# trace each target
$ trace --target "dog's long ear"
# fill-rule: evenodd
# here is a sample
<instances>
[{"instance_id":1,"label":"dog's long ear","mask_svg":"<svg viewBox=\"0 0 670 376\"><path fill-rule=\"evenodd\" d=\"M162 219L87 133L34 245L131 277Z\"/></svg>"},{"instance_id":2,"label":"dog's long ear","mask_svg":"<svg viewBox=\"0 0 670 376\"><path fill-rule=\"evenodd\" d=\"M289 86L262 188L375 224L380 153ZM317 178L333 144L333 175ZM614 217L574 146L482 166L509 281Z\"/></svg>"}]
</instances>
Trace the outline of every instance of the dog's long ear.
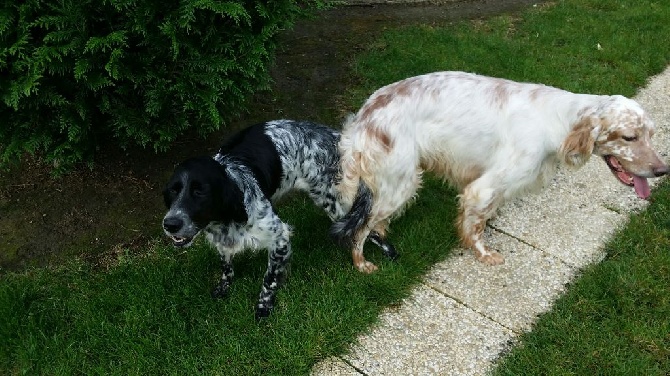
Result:
<instances>
[{"instance_id":1,"label":"dog's long ear","mask_svg":"<svg viewBox=\"0 0 670 376\"><path fill-rule=\"evenodd\" d=\"M248 217L244 202L244 194L235 181L228 176L225 166L219 165L221 175L217 176L217 191L215 195L215 202L216 210L222 222L227 224L232 222L241 223L247 223Z\"/></svg>"},{"instance_id":2,"label":"dog's long ear","mask_svg":"<svg viewBox=\"0 0 670 376\"><path fill-rule=\"evenodd\" d=\"M599 128L597 118L590 116L584 116L578 122L574 124L572 128L558 150L559 156L562 162L567 166L577 168L583 166L589 159L594 150L597 133Z\"/></svg>"}]
</instances>

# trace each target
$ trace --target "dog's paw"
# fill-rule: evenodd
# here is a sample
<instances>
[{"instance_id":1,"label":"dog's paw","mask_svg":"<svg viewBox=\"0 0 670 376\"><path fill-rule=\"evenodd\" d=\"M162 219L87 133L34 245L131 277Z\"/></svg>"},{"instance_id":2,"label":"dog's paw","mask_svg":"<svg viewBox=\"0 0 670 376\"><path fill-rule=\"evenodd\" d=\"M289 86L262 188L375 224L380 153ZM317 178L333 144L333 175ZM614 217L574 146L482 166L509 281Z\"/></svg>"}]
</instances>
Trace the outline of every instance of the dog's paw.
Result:
<instances>
[{"instance_id":1,"label":"dog's paw","mask_svg":"<svg viewBox=\"0 0 670 376\"><path fill-rule=\"evenodd\" d=\"M363 273L368 274L375 272L378 268L375 264L366 260L364 261L359 263L355 265L358 270L359 271Z\"/></svg>"},{"instance_id":2,"label":"dog's paw","mask_svg":"<svg viewBox=\"0 0 670 376\"><path fill-rule=\"evenodd\" d=\"M476 254L476 256L477 260L487 265L493 266L498 265L504 264L504 258L501 254L496 251L490 251L489 253L484 255L478 254Z\"/></svg>"},{"instance_id":3,"label":"dog's paw","mask_svg":"<svg viewBox=\"0 0 670 376\"><path fill-rule=\"evenodd\" d=\"M394 246L384 238L377 233L376 231L372 231L368 237L368 238L372 243L381 248L383 254L394 262L398 258L398 254Z\"/></svg>"},{"instance_id":4,"label":"dog's paw","mask_svg":"<svg viewBox=\"0 0 670 376\"><path fill-rule=\"evenodd\" d=\"M260 321L264 319L269 317L272 311L273 307L274 306L260 305L260 304L256 307L255 314L255 319L256 321Z\"/></svg>"},{"instance_id":5,"label":"dog's paw","mask_svg":"<svg viewBox=\"0 0 670 376\"><path fill-rule=\"evenodd\" d=\"M230 289L230 284L228 283L220 283L213 289L211 294L213 298L217 299L221 299L227 297L228 294Z\"/></svg>"},{"instance_id":6,"label":"dog's paw","mask_svg":"<svg viewBox=\"0 0 670 376\"><path fill-rule=\"evenodd\" d=\"M398 259L399 255L396 250L394 246L390 243L386 242L384 242L382 246L382 251L384 255L390 259L390 260L395 261Z\"/></svg>"}]
</instances>

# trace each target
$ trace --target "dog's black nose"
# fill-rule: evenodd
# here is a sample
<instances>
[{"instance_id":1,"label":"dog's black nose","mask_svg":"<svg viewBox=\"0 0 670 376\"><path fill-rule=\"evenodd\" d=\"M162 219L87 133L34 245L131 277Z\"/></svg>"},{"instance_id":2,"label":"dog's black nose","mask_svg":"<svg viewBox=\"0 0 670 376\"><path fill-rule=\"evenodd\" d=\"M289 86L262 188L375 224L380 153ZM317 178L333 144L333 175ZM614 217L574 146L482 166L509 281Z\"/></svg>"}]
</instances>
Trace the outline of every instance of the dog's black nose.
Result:
<instances>
[{"instance_id":1,"label":"dog's black nose","mask_svg":"<svg viewBox=\"0 0 670 376\"><path fill-rule=\"evenodd\" d=\"M163 221L163 228L167 231L171 233L175 233L179 231L183 226L183 220L179 218L173 217L166 217Z\"/></svg>"},{"instance_id":2,"label":"dog's black nose","mask_svg":"<svg viewBox=\"0 0 670 376\"><path fill-rule=\"evenodd\" d=\"M667 174L670 173L670 168L668 165L664 165L662 166L653 168L653 172L656 177L659 177Z\"/></svg>"}]
</instances>

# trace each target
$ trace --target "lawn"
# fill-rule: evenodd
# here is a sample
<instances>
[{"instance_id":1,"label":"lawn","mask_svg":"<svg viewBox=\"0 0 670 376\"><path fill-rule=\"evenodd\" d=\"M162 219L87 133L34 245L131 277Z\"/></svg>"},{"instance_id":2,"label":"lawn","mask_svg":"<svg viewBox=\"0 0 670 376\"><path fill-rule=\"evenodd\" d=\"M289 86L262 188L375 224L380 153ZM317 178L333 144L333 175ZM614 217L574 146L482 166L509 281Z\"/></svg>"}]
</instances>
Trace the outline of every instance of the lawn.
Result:
<instances>
[{"instance_id":1,"label":"lawn","mask_svg":"<svg viewBox=\"0 0 670 376\"><path fill-rule=\"evenodd\" d=\"M366 276L353 270L349 253L334 246L327 238L328 218L300 195L277 205L282 218L294 226L294 257L287 285L278 293L278 305L271 318L257 325L252 316L266 262L264 254L251 254L235 259L236 278L228 299L212 300L209 294L219 275L217 254L202 242L182 253L157 243L141 254L121 254L117 262L102 268L76 260L55 269L38 269L0 275L0 373L5 374L258 374L306 374L317 360L343 352L355 336L369 328L383 308L399 302L432 264L448 257L457 243L453 222L456 212L455 192L429 177L416 202L405 215L393 223L391 237L402 256L396 263L385 260L377 248L369 247L365 255L381 267L377 274ZM566 0L540 5L516 15L444 25L425 25L389 30L358 57L352 68L360 84L347 93L353 110L376 88L405 77L438 70L463 70L524 81L540 82L578 92L632 94L670 62L670 1L627 0ZM497 371L504 375L533 374L670 374L670 258L670 186L666 183L656 190L653 204L607 245L608 259L588 271L538 324L501 363Z\"/></svg>"}]
</instances>

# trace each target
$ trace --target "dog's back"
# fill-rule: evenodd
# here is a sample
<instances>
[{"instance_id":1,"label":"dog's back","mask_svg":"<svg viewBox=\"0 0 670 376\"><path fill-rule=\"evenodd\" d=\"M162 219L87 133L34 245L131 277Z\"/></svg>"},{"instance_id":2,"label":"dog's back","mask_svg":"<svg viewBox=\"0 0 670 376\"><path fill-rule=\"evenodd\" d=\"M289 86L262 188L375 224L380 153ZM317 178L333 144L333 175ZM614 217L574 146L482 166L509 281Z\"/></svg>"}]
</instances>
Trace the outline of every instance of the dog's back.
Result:
<instances>
[{"instance_id":1,"label":"dog's back","mask_svg":"<svg viewBox=\"0 0 670 376\"><path fill-rule=\"evenodd\" d=\"M334 183L338 169L339 157L337 147L340 137L339 132L328 127L309 122L277 120L268 122L264 130L265 134L272 142L277 151L282 168L282 178L277 190L272 198L277 199L290 190L295 189L311 192L315 190L324 194Z\"/></svg>"},{"instance_id":2,"label":"dog's back","mask_svg":"<svg viewBox=\"0 0 670 376\"><path fill-rule=\"evenodd\" d=\"M223 163L227 160L239 161L251 169L261 189L268 199L278 199L289 191L295 189L308 191L322 184L333 184L339 161L337 146L340 135L338 131L315 123L289 120L276 120L251 126L236 134L221 147L215 159Z\"/></svg>"},{"instance_id":3,"label":"dog's back","mask_svg":"<svg viewBox=\"0 0 670 376\"><path fill-rule=\"evenodd\" d=\"M356 158L362 170L394 170L400 160L419 161L421 169L432 170L450 180L455 186L462 188L474 179L482 170L488 170L520 149L524 155L515 156L542 160L563 142L562 132L547 131L565 126L559 115L563 108L550 109L558 104L551 98L562 98L576 95L559 89L537 84L522 83L460 72L439 72L406 79L381 88L372 95L354 117L344 125L342 155L346 159ZM401 166L402 169L413 169L418 166ZM355 192L357 183L349 187Z\"/></svg>"}]
</instances>

